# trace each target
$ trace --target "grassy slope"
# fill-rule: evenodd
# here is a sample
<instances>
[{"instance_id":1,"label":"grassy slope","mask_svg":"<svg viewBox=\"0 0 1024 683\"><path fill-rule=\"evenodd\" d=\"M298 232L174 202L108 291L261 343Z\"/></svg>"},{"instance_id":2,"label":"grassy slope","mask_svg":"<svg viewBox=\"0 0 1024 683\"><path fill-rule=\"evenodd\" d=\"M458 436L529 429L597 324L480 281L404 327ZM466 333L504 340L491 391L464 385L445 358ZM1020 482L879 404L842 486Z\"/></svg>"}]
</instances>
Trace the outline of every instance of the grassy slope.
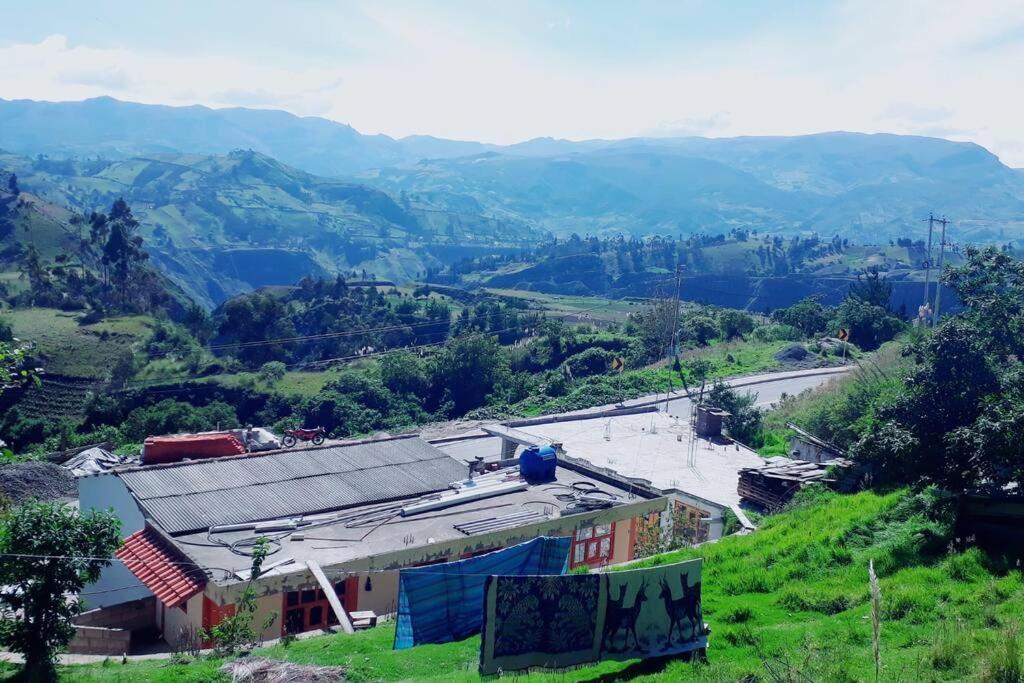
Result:
<instances>
[{"instance_id":1,"label":"grassy slope","mask_svg":"<svg viewBox=\"0 0 1024 683\"><path fill-rule=\"evenodd\" d=\"M147 316L133 316L113 318L89 325L78 325L79 314L44 308L5 310L3 314L11 324L16 337L36 344L32 353L40 358L46 372L78 377L99 378L108 373L120 356L148 337L153 321Z\"/></svg>"},{"instance_id":2,"label":"grassy slope","mask_svg":"<svg viewBox=\"0 0 1024 683\"><path fill-rule=\"evenodd\" d=\"M868 680L873 678L867 578L867 560L872 559L881 578L884 617L882 629L883 680L959 680L978 677L1003 641L1004 630L1016 624L1024 610L1024 583L1019 570L1005 570L976 550L948 554L939 528L926 518L923 500L900 490L891 494L817 495L795 509L765 519L759 532L648 559L644 565L704 557L704 619L712 626L708 665L699 667L681 662L609 662L564 673L534 672L523 680L593 680L601 676L642 680L738 681L751 674L767 681L765 662L779 669L787 662L802 674L786 680ZM390 649L394 629L386 626L351 636L324 636L266 649L258 654L305 663L346 666L349 680L477 680L478 637L446 645L424 646L397 652ZM212 679L218 662L205 660L179 666L160 661L66 667L65 678L84 681L195 681Z\"/></svg>"}]
</instances>

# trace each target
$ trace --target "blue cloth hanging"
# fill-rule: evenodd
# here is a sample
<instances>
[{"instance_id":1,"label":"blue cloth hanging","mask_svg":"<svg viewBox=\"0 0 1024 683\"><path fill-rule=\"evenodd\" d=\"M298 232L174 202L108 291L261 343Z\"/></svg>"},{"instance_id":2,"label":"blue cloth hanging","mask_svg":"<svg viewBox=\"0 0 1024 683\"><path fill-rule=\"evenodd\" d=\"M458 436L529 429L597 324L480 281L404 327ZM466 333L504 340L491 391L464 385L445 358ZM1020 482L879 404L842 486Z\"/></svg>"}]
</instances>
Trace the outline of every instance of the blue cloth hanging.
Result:
<instances>
[{"instance_id":1,"label":"blue cloth hanging","mask_svg":"<svg viewBox=\"0 0 1024 683\"><path fill-rule=\"evenodd\" d=\"M561 575L566 571L571 541L571 537L539 537L521 544L464 560L400 570L397 623L394 649L404 649L426 643L444 643L463 639L480 631L483 619L485 580L492 575L520 576L543 575Z\"/></svg>"}]
</instances>

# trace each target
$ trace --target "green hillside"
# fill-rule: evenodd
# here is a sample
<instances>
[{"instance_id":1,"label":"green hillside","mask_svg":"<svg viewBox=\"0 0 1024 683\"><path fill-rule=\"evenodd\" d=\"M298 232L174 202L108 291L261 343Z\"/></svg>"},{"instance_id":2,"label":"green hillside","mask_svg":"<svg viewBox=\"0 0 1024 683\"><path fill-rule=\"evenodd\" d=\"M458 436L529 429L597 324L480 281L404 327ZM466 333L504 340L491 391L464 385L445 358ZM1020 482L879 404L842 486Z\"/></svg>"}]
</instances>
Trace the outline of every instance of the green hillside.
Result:
<instances>
[{"instance_id":1,"label":"green hillside","mask_svg":"<svg viewBox=\"0 0 1024 683\"><path fill-rule=\"evenodd\" d=\"M444 212L358 184L313 176L254 152L238 151L225 156L167 155L110 161L32 159L0 153L0 167L17 172L23 186L51 202L87 212L107 207L118 197L125 197L143 225L143 236L154 263L193 298L211 307L231 296L265 285L292 285L301 277L365 271L379 278L410 280L457 254L517 246L540 235L538 231L495 219L470 207Z\"/></svg>"},{"instance_id":2,"label":"green hillside","mask_svg":"<svg viewBox=\"0 0 1024 683\"><path fill-rule=\"evenodd\" d=\"M701 680L861 681L874 679L867 565L872 560L879 575L882 598L881 656L883 681L922 680L1000 680L1015 657L1021 667L1020 641L1010 640L1024 612L1024 585L1020 571L976 549L949 551L951 535L947 502L930 492L915 495L903 490L887 494L841 495L821 492L807 496L793 509L765 519L761 528L752 534L644 560L645 566L703 556L704 619L711 625L707 666L674 661L608 662L564 672L535 672L517 676L517 680L538 681L628 680L647 681ZM392 651L393 627L385 625L366 632L319 637L260 650L254 654L301 663L344 667L348 681L477 681L479 638L443 645L429 645L401 651ZM202 659L183 664L156 660L129 663L63 667L65 680L98 681L172 681L229 680L217 672L222 660Z\"/></svg>"}]
</instances>

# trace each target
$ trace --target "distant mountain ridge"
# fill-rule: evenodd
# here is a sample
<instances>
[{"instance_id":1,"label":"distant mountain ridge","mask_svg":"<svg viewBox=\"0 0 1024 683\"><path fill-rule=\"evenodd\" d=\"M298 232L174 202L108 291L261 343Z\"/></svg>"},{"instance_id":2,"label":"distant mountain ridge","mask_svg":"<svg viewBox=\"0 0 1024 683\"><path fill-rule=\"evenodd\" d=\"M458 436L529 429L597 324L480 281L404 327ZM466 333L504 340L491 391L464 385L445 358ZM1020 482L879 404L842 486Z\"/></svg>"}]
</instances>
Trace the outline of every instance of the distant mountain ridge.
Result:
<instances>
[{"instance_id":1,"label":"distant mountain ridge","mask_svg":"<svg viewBox=\"0 0 1024 683\"><path fill-rule=\"evenodd\" d=\"M413 136L399 140L383 135L364 135L349 126L319 117L301 117L279 110L237 108L213 109L198 105L184 107L123 102L106 96L74 102L54 102L0 99L0 148L16 154L83 157L100 156L115 160L150 154L183 153L222 155L237 149L250 149L275 158L287 164L318 175L337 176L369 168L414 162L425 157L461 156L485 151L488 147L479 143L453 141L425 136Z\"/></svg>"},{"instance_id":2,"label":"distant mountain ridge","mask_svg":"<svg viewBox=\"0 0 1024 683\"><path fill-rule=\"evenodd\" d=\"M722 234L734 229L786 235L839 235L858 242L880 242L899 237L922 237L923 220L931 211L951 217L949 239L960 242L1024 244L1024 171L1009 168L977 144L914 136L833 132L792 137L662 138L575 141L541 138L506 146L415 136L397 139L382 135L364 135L349 126L321 118L295 116L284 111L148 105L98 98L79 102L0 101L0 148L13 152L0 161L23 177L28 188L55 203L86 210L103 207L112 196L123 192L153 231L154 260L177 254L163 265L172 273L194 256L202 263L171 276L209 304L259 283L354 268L402 279L462 255L492 248L507 249L554 235L657 235ZM261 267L243 268L235 278L237 249L264 260Z\"/></svg>"}]
</instances>

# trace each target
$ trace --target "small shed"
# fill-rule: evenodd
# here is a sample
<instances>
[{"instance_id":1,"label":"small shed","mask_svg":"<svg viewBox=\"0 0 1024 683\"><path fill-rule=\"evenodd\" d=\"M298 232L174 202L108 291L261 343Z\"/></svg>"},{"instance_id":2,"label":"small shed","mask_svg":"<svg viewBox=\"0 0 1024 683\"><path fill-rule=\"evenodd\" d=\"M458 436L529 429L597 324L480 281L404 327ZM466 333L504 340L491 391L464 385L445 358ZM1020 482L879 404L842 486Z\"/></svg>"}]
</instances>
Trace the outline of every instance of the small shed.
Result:
<instances>
[{"instance_id":1,"label":"small shed","mask_svg":"<svg viewBox=\"0 0 1024 683\"><path fill-rule=\"evenodd\" d=\"M789 444L790 456L794 459L814 463L823 463L834 460L842 456L843 452L841 448L802 429L791 423L787 423L787 427L794 432Z\"/></svg>"},{"instance_id":2,"label":"small shed","mask_svg":"<svg viewBox=\"0 0 1024 683\"><path fill-rule=\"evenodd\" d=\"M696 409L696 432L698 436L706 438L720 437L722 434L722 428L724 419L731 416L731 413L716 407L705 405L698 405Z\"/></svg>"}]
</instances>

